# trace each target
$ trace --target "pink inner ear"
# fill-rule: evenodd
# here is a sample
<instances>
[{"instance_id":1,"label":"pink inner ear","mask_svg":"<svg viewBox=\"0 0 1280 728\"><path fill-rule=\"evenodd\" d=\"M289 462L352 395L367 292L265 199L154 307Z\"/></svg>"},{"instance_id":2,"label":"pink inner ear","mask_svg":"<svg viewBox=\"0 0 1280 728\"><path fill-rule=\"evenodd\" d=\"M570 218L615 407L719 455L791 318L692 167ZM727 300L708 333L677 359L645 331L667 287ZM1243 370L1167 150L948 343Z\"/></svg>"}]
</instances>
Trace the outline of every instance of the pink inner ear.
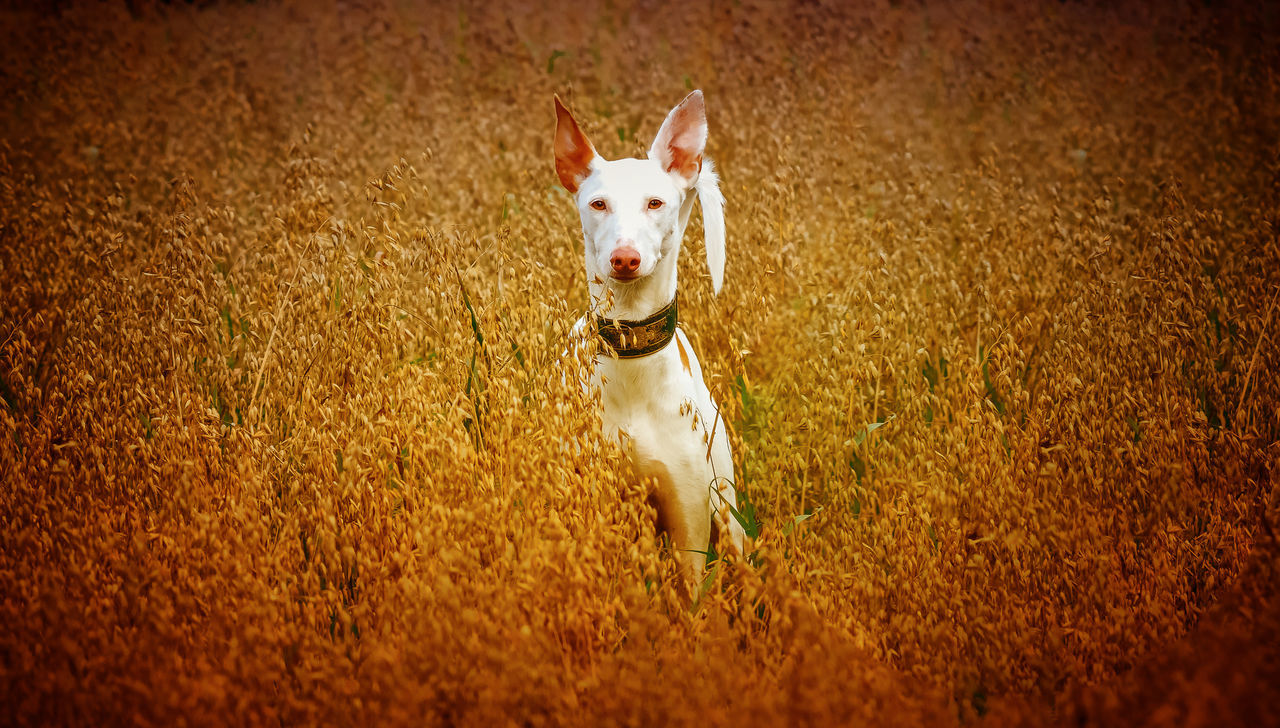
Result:
<instances>
[{"instance_id":1,"label":"pink inner ear","mask_svg":"<svg viewBox=\"0 0 1280 728\"><path fill-rule=\"evenodd\" d=\"M692 153L686 148L674 144L669 147L670 161L667 168L667 172L674 172L686 177L690 177L700 169L701 163L701 155Z\"/></svg>"},{"instance_id":2,"label":"pink inner ear","mask_svg":"<svg viewBox=\"0 0 1280 728\"><path fill-rule=\"evenodd\" d=\"M704 118L692 104L683 104L673 112L667 124L671 136L664 145L668 158L665 171L674 172L689 178L700 169L705 123Z\"/></svg>"},{"instance_id":3,"label":"pink inner ear","mask_svg":"<svg viewBox=\"0 0 1280 728\"><path fill-rule=\"evenodd\" d=\"M591 162L596 155L593 146L577 124L568 110L556 97L557 125L554 146L556 171L564 187L571 193L576 193L579 185L588 175Z\"/></svg>"}]
</instances>

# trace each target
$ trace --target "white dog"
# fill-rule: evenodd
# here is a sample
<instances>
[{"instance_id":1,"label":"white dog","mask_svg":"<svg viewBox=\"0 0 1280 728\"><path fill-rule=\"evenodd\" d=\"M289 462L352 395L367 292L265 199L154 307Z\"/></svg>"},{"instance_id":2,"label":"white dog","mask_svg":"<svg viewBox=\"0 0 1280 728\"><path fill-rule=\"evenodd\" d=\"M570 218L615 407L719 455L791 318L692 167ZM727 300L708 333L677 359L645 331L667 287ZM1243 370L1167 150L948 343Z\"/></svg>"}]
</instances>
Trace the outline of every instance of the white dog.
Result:
<instances>
[{"instance_id":1,"label":"white dog","mask_svg":"<svg viewBox=\"0 0 1280 728\"><path fill-rule=\"evenodd\" d=\"M728 508L736 507L732 458L724 421L704 382L697 356L677 324L677 258L696 195L703 208L707 256L714 292L721 288L725 255L724 202L711 161L703 156L707 135L703 94L695 90L668 114L645 159L603 160L557 96L556 101L555 167L561 183L575 197L584 232L586 273L593 309L574 326L577 337L599 335L603 344L589 386L601 393L605 437L618 439L639 477L652 479L660 527L666 530L691 580L701 576L710 542L713 516L739 554L743 551L744 531Z\"/></svg>"}]
</instances>

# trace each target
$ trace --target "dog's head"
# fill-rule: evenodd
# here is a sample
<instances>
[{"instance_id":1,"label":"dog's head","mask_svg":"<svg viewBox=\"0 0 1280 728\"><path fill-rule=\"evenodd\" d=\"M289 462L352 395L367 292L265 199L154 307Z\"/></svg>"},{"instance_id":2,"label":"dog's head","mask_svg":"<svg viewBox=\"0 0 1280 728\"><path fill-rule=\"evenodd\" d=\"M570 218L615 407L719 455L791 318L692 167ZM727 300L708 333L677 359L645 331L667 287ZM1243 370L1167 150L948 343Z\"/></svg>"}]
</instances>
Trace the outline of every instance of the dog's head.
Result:
<instances>
[{"instance_id":1,"label":"dog's head","mask_svg":"<svg viewBox=\"0 0 1280 728\"><path fill-rule=\"evenodd\" d=\"M584 232L588 271L624 283L646 280L665 257L677 254L696 190L703 205L708 256L715 292L720 290L724 261L723 202L711 163L703 157L708 131L702 92L694 91L668 114L645 159L606 160L599 156L566 107L556 98L557 125L554 146L556 171L564 187L575 196Z\"/></svg>"}]
</instances>

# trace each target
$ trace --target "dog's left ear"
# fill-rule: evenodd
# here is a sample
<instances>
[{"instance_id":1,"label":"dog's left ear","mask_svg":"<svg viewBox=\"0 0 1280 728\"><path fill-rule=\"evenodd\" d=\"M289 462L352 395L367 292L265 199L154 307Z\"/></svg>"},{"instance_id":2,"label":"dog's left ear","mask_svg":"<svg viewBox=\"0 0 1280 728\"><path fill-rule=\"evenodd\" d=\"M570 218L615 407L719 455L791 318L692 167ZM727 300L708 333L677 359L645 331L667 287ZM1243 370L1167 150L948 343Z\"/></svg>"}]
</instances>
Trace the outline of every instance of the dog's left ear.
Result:
<instances>
[{"instance_id":1,"label":"dog's left ear","mask_svg":"<svg viewBox=\"0 0 1280 728\"><path fill-rule=\"evenodd\" d=\"M657 162L663 169L683 182L686 188L694 185L703 211L706 252L714 293L718 294L722 286L725 258L724 199L718 184L718 176L710 159L703 159L708 132L703 94L700 90L695 90L670 112L659 131L649 152L649 158Z\"/></svg>"},{"instance_id":2,"label":"dog's left ear","mask_svg":"<svg viewBox=\"0 0 1280 728\"><path fill-rule=\"evenodd\" d=\"M703 95L700 90L695 90L670 112L659 131L649 151L648 157L655 161L666 171L683 180L686 189L693 184L701 170L707 135L707 126Z\"/></svg>"},{"instance_id":3,"label":"dog's left ear","mask_svg":"<svg viewBox=\"0 0 1280 728\"><path fill-rule=\"evenodd\" d=\"M724 217L724 198L719 188L718 177L711 159L705 159L703 168L697 179L696 188L703 215L706 253L714 293L718 295L723 282L725 259L726 235Z\"/></svg>"}]
</instances>

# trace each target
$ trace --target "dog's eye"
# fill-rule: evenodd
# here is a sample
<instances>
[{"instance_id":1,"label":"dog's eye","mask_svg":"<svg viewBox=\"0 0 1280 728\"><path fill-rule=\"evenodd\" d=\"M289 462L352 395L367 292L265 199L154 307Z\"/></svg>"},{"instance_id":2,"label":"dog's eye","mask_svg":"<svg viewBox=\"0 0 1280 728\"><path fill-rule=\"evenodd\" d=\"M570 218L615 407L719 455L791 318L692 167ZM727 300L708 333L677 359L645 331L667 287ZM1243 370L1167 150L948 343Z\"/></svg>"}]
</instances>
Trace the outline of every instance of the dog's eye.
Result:
<instances>
[{"instance_id":1,"label":"dog's eye","mask_svg":"<svg viewBox=\"0 0 1280 728\"><path fill-rule=\"evenodd\" d=\"M651 198L648 203L648 209L652 210L656 210L662 208L665 203L661 199L655 198Z\"/></svg>"},{"instance_id":2,"label":"dog's eye","mask_svg":"<svg viewBox=\"0 0 1280 728\"><path fill-rule=\"evenodd\" d=\"M596 199L589 203L591 208L599 211L603 211L607 208L605 201L601 199Z\"/></svg>"}]
</instances>

